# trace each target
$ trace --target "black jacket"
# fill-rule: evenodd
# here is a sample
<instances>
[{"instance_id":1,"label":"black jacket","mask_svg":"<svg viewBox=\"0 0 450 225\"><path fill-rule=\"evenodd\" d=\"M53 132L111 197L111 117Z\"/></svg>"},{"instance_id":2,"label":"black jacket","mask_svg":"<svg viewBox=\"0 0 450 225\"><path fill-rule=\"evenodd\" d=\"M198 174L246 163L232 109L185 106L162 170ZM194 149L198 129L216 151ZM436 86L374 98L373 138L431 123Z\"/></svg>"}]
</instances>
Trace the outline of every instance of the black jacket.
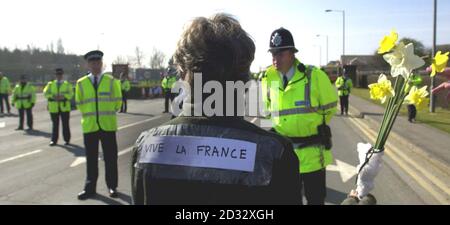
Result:
<instances>
[{"instance_id":1,"label":"black jacket","mask_svg":"<svg viewBox=\"0 0 450 225\"><path fill-rule=\"evenodd\" d=\"M299 163L292 146L288 140L274 133L268 132L241 118L229 117L208 118L204 117L179 117L165 124L142 133L138 139L133 149L131 174L132 180L132 195L134 204L218 204L222 205L251 204L301 204L301 199L299 175ZM143 143L146 139L155 136L183 136L216 137L246 141L256 143L256 154L253 172L221 169L147 163L138 163Z\"/></svg>"}]
</instances>

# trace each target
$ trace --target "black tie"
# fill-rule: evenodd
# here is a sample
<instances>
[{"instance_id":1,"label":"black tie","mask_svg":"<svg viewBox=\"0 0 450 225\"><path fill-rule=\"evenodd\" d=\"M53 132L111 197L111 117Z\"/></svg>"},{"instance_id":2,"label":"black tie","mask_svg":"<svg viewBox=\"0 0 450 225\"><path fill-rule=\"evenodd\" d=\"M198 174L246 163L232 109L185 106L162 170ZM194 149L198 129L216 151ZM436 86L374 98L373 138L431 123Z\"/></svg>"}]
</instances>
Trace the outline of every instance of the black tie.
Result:
<instances>
[{"instance_id":1,"label":"black tie","mask_svg":"<svg viewBox=\"0 0 450 225\"><path fill-rule=\"evenodd\" d=\"M288 83L288 79L286 75L283 75L283 88L287 88L286 87Z\"/></svg>"},{"instance_id":2,"label":"black tie","mask_svg":"<svg viewBox=\"0 0 450 225\"><path fill-rule=\"evenodd\" d=\"M97 90L97 86L98 86L97 82L97 78L98 77L94 76L94 85L93 83L95 90Z\"/></svg>"}]
</instances>

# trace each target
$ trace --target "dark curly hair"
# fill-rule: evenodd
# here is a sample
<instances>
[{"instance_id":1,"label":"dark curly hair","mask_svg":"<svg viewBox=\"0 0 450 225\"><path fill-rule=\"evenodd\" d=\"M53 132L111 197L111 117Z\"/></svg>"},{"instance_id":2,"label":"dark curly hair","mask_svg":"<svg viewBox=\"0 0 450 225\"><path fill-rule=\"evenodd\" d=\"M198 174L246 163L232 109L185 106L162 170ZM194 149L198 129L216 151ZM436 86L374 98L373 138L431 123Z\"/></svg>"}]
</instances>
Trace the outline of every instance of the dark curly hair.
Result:
<instances>
[{"instance_id":1,"label":"dark curly hair","mask_svg":"<svg viewBox=\"0 0 450 225\"><path fill-rule=\"evenodd\" d=\"M202 73L202 78L203 82L214 80L223 84L227 81L242 81L246 82L249 78L250 66L254 58L255 48L254 42L236 19L230 15L222 13L218 13L209 18L201 17L195 18L189 26L184 31L178 43L174 58L175 62L182 77L188 77L187 82L193 86L193 73Z\"/></svg>"}]
</instances>

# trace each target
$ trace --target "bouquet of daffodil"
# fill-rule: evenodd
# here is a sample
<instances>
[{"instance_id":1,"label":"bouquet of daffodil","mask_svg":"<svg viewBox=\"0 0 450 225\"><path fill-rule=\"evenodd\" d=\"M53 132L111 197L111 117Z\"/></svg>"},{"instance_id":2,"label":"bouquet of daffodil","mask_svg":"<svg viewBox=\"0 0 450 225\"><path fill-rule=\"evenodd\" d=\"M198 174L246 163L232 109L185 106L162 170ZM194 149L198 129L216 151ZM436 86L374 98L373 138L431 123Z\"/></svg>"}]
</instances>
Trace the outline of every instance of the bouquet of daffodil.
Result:
<instances>
[{"instance_id":1,"label":"bouquet of daffodil","mask_svg":"<svg viewBox=\"0 0 450 225\"><path fill-rule=\"evenodd\" d=\"M393 86L387 75L383 74L380 75L377 83L369 84L370 93L370 97L375 100L380 100L383 104L387 102L386 108L376 141L374 145L359 143L357 147L360 163L357 168L358 169L357 186L356 191L359 198L366 196L373 187L373 183L374 179L381 167L382 158L385 144L399 112L404 102L415 105L418 109L426 107L429 103L427 85L421 88L411 85L414 70L424 66L425 62L422 58L414 54L414 47L413 43L405 44L402 42L397 43L398 35L395 31L391 31L390 35L384 37L381 41L378 53L383 55L384 60L390 64L391 68L390 76L396 79ZM442 54L438 52L433 60L431 77L444 70L448 60L448 53Z\"/></svg>"}]
</instances>

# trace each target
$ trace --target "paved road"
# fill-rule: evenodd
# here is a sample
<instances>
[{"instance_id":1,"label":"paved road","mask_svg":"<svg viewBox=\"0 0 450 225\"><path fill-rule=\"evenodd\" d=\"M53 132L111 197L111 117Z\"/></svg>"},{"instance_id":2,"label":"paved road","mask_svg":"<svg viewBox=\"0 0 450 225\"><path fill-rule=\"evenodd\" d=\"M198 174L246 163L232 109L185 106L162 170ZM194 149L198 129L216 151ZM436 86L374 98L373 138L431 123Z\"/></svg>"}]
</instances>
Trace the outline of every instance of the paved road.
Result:
<instances>
[{"instance_id":1,"label":"paved road","mask_svg":"<svg viewBox=\"0 0 450 225\"><path fill-rule=\"evenodd\" d=\"M104 181L104 174L103 161L99 162L98 198L86 201L78 201L75 196L83 187L85 176L85 170L83 142L80 121L80 113L72 110L71 119L72 142L74 146L68 147L61 145L54 147L48 147L51 129L51 124L49 116L45 109L45 101L39 101L34 110L36 132L13 131L17 126L18 117L6 117L0 118L0 122L5 122L6 126L0 129L0 204L127 204L131 202L130 198L129 151L140 132L168 121L170 117L166 114L161 114L163 103L161 99L129 102L129 114L119 114L119 131L117 135L119 150L119 190L121 194L119 199L110 199L107 195L106 185Z\"/></svg>"},{"instance_id":2,"label":"paved road","mask_svg":"<svg viewBox=\"0 0 450 225\"><path fill-rule=\"evenodd\" d=\"M85 167L83 143L80 122L80 115L78 111L73 111L71 115L72 140L73 146L67 147L61 145L54 147L48 147L51 129L51 124L49 116L45 109L45 102L40 95L36 106L34 110L36 131L29 133L21 131L13 131L17 126L18 117L0 117L0 123L5 126L0 128L0 204L130 204L130 149L140 132L168 121L170 117L166 114L162 114L163 103L162 99L150 100L129 100L129 114L119 114L119 130L118 134L119 154L119 185L120 199L109 199L104 179L103 161L99 163L98 197L85 201L78 201L75 196L83 187L85 176ZM327 182L328 189L327 204L339 204L354 185L355 179L355 168L357 164L356 143L363 142L368 139L361 131L357 129L352 121L358 118L336 117L332 121L335 164L328 167ZM386 156L386 161L385 165L377 179L374 193L378 200L379 204L429 204L434 202L426 199L406 182L404 173ZM252 118L248 119L259 125L259 120Z\"/></svg>"}]
</instances>

